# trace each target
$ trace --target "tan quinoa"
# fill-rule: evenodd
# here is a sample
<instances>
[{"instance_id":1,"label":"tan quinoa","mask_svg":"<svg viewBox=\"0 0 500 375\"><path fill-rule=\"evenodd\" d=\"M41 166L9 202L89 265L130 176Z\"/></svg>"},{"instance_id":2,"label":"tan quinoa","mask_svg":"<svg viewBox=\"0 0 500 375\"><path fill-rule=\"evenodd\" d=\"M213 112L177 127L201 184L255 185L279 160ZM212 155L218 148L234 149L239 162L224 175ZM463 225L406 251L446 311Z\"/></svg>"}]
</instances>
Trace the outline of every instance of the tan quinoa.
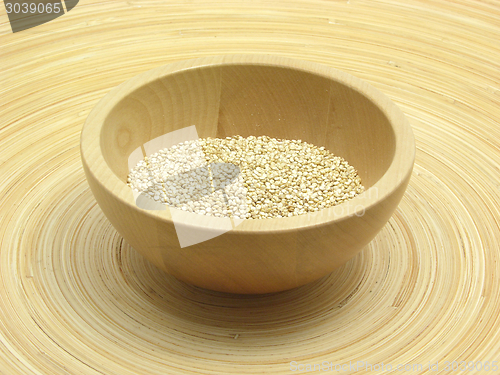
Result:
<instances>
[{"instance_id":1,"label":"tan quinoa","mask_svg":"<svg viewBox=\"0 0 500 375\"><path fill-rule=\"evenodd\" d=\"M155 200L183 210L218 217L230 217L244 219L256 219L295 216L337 205L360 194L364 189L356 170L341 157L333 155L323 147L318 147L300 140L288 140L271 138L267 136L251 137L232 136L225 138L205 138L192 141L187 141L155 153L146 158L130 171L127 182L134 190L148 195Z\"/></svg>"}]
</instances>

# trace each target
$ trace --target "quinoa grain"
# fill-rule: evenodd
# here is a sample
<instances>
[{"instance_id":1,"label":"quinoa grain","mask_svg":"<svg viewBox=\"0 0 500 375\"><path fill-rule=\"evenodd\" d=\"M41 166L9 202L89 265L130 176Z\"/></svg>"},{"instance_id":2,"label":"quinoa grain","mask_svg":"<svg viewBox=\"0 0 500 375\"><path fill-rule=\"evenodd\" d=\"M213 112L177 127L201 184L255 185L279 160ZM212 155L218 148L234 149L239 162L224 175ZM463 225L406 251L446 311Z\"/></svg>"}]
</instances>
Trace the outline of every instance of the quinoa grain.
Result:
<instances>
[{"instance_id":1,"label":"quinoa grain","mask_svg":"<svg viewBox=\"0 0 500 375\"><path fill-rule=\"evenodd\" d=\"M257 219L300 215L337 205L353 198L365 190L356 170L341 157L333 155L323 147L318 147L299 140L288 140L271 138L267 136L249 137L234 136L223 138L207 138L184 142L159 151L140 161L130 172L126 183L134 190L148 195L154 200L182 210L217 217L230 217L242 219Z\"/></svg>"}]
</instances>

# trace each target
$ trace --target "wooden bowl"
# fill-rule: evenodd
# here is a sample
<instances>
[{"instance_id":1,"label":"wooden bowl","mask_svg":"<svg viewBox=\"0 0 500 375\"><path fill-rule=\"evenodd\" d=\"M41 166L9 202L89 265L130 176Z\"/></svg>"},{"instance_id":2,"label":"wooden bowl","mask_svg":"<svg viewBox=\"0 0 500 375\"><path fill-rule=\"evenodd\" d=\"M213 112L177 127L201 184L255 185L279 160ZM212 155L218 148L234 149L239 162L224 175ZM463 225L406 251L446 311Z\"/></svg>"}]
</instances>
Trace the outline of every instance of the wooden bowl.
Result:
<instances>
[{"instance_id":1,"label":"wooden bowl","mask_svg":"<svg viewBox=\"0 0 500 375\"><path fill-rule=\"evenodd\" d=\"M111 91L93 109L85 123L81 137L81 156L87 180L100 207L111 223L130 245L158 267L185 282L213 290L243 294L276 292L300 286L324 276L347 261L368 244L387 222L401 200L410 178L414 162L415 146L412 130L400 109L379 91L359 79L324 65L265 55L229 55L183 61L157 68L134 77ZM149 210L139 208L126 181L129 170L129 157L140 150L151 141L181 129L195 129L198 137L214 137L262 135L287 139L299 139L327 149L344 158L357 169L366 191L350 201L314 213L285 218L243 220L231 230L216 230L218 223L224 228L224 218L212 218L209 224L192 219L205 216L191 213L173 219L171 209ZM212 231L218 232L211 239L182 247L179 238Z\"/></svg>"}]
</instances>

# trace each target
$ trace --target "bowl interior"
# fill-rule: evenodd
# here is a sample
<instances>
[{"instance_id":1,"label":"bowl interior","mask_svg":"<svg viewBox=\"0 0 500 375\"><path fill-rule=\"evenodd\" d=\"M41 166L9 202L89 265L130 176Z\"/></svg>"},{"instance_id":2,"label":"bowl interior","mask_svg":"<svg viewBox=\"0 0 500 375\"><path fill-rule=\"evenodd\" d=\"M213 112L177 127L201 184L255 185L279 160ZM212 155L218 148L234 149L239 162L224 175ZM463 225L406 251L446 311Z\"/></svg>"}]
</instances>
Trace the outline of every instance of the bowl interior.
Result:
<instances>
[{"instance_id":1,"label":"bowl interior","mask_svg":"<svg viewBox=\"0 0 500 375\"><path fill-rule=\"evenodd\" d=\"M129 171L128 158L132 152L151 140L176 130L195 125L199 137L254 136L265 135L276 138L299 139L327 149L344 158L357 169L365 188L372 186L381 178L390 165L394 156L396 144L394 131L387 116L373 101L348 83L334 78L290 67L242 63L211 65L191 68L156 77L150 77L120 99L105 118L100 135L100 146L105 161L118 178L125 182Z\"/></svg>"}]
</instances>

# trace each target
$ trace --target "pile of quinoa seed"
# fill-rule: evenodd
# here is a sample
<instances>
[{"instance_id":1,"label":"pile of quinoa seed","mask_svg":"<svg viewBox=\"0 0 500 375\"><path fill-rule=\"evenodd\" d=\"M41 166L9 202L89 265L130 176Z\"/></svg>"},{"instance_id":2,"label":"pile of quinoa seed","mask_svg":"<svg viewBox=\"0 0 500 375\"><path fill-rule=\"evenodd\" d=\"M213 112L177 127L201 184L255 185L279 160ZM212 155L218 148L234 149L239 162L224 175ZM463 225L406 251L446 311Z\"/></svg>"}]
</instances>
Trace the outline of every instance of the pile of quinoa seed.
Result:
<instances>
[{"instance_id":1,"label":"pile of quinoa seed","mask_svg":"<svg viewBox=\"0 0 500 375\"><path fill-rule=\"evenodd\" d=\"M230 217L244 219L256 219L295 216L337 205L356 196L364 190L356 170L340 157L333 155L323 147L318 147L299 140L288 140L271 138L267 136L251 137L232 136L223 139L217 138L207 138L184 142L153 154L141 161L129 172L128 185L136 191L146 194L156 201L187 211L218 217Z\"/></svg>"}]
</instances>

